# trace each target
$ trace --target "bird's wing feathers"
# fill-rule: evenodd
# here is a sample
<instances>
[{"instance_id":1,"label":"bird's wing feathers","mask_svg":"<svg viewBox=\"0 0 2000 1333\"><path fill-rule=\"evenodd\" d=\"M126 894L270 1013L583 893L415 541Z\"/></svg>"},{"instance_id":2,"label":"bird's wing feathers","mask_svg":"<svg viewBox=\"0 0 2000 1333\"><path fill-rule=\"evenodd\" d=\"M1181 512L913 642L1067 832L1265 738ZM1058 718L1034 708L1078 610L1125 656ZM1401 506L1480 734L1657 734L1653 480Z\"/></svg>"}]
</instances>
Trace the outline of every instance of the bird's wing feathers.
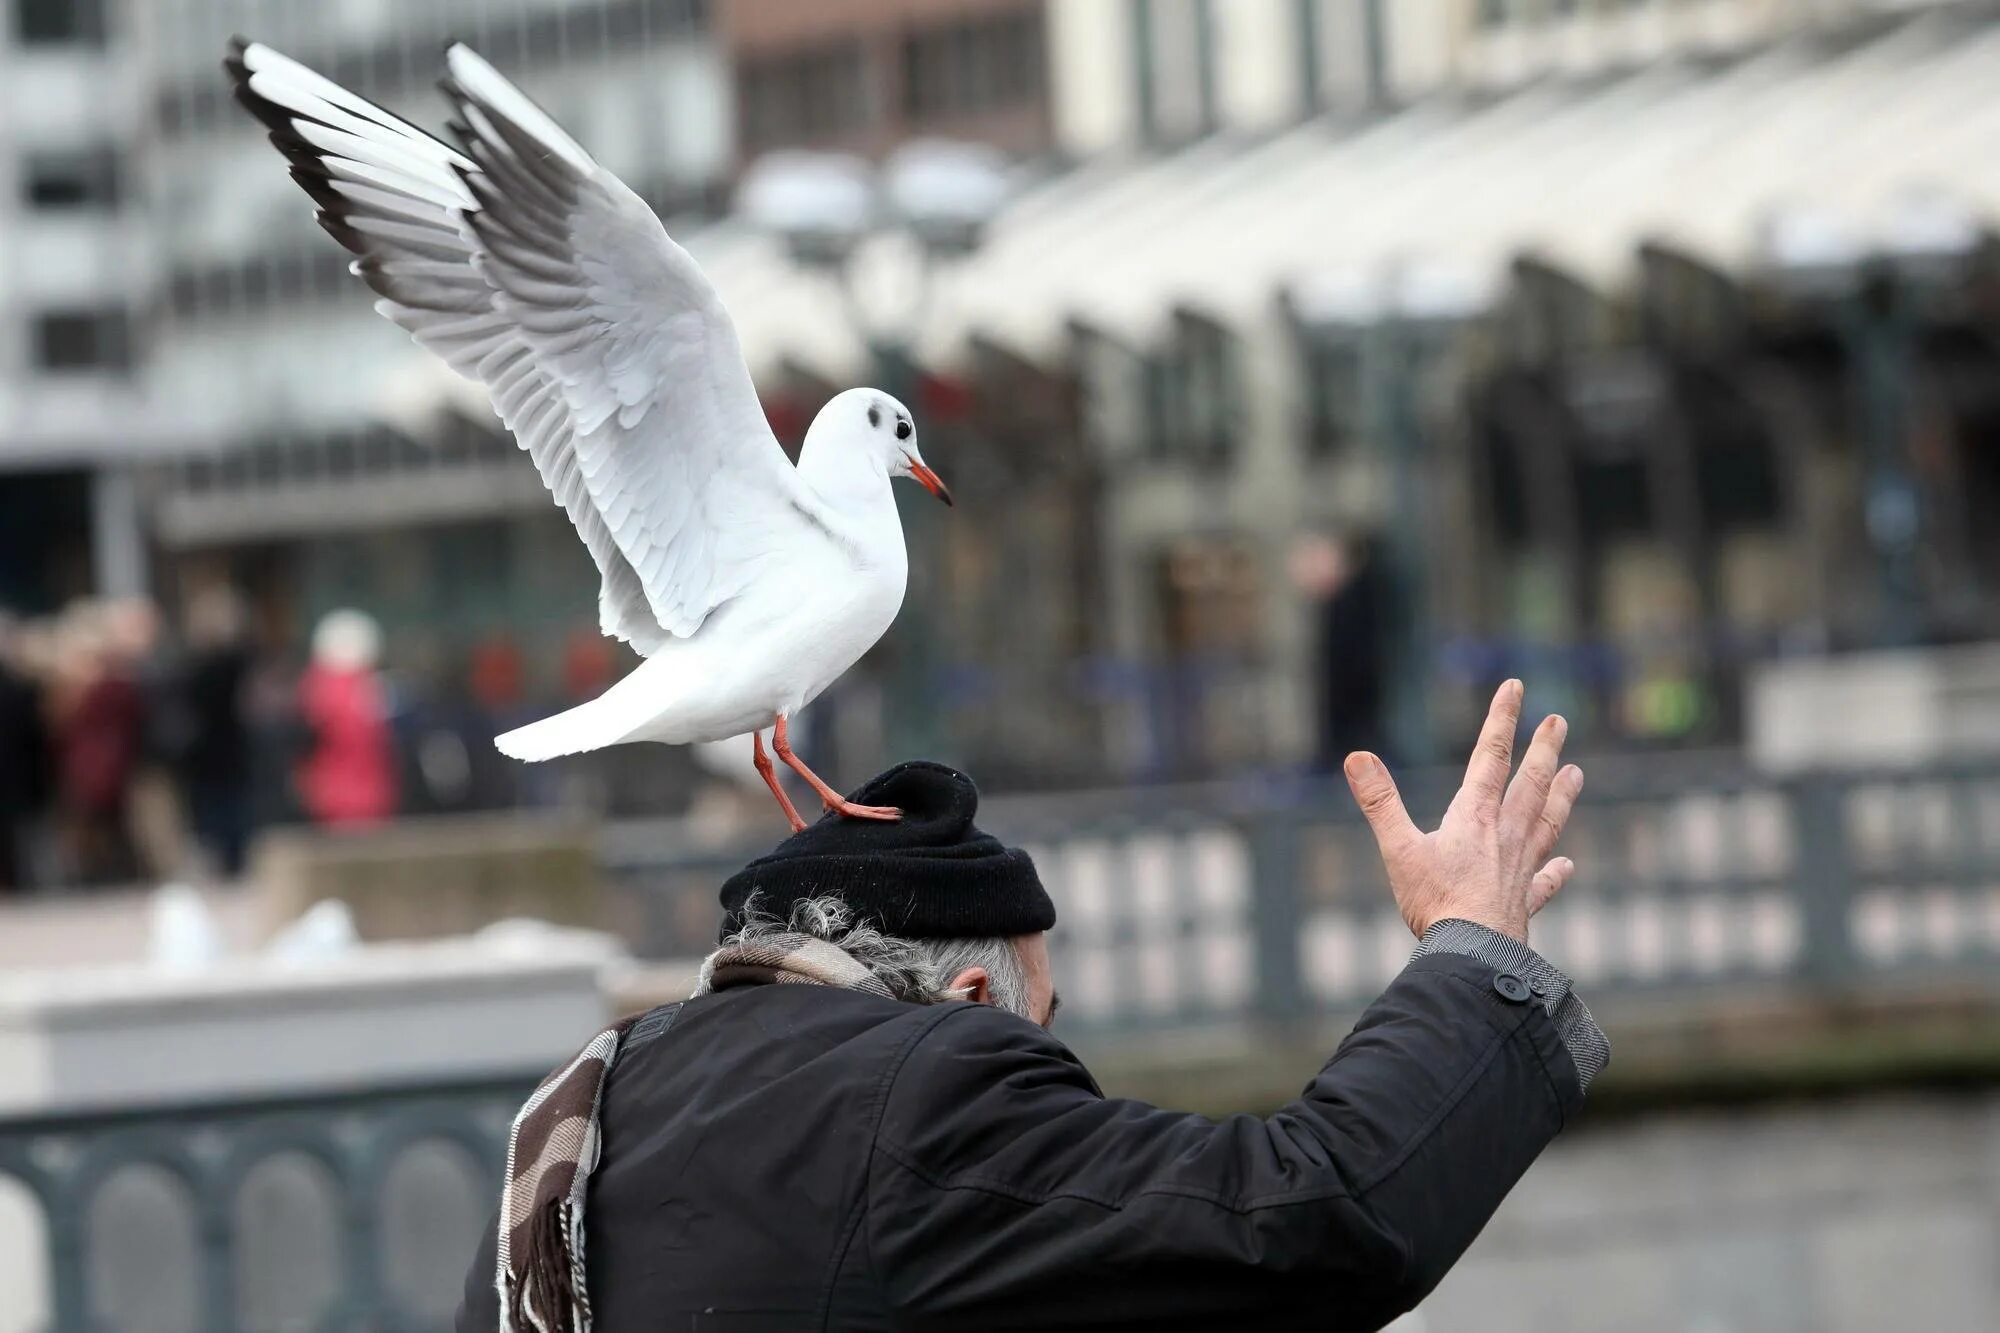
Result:
<instances>
[{"instance_id":1,"label":"bird's wing feathers","mask_svg":"<svg viewBox=\"0 0 2000 1333\"><path fill-rule=\"evenodd\" d=\"M237 41L228 62L241 101L267 125L301 185L319 203L321 225L358 257L352 267L382 298L376 307L459 371L487 385L494 405L582 536L602 575L600 625L646 654L696 630L710 611L744 588L775 530L811 502L768 430L729 319L712 287L647 206L494 69L462 45L450 48L445 88L457 110L457 150L265 46Z\"/></svg>"},{"instance_id":2,"label":"bird's wing feathers","mask_svg":"<svg viewBox=\"0 0 2000 1333\"><path fill-rule=\"evenodd\" d=\"M802 494L798 479L768 430L728 315L704 275L641 199L584 153L551 119L468 48L451 48L445 88L460 113L459 136L481 170L463 175L482 206L467 217L482 243L477 267L496 290L498 307L522 332L538 363L557 378L574 428L574 448L594 501L641 580L660 623L678 636L693 633L710 610L742 589L769 533L768 523Z\"/></svg>"}]
</instances>

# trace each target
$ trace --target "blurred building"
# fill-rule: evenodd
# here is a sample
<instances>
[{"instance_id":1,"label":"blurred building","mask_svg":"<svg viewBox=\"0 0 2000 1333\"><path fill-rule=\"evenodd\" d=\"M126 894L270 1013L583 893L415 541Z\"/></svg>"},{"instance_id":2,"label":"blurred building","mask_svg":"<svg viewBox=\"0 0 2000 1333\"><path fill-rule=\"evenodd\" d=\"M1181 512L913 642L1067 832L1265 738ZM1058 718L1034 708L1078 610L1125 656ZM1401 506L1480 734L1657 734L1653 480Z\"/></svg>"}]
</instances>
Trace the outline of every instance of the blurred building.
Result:
<instances>
[{"instance_id":1,"label":"blurred building","mask_svg":"<svg viewBox=\"0 0 2000 1333\"><path fill-rule=\"evenodd\" d=\"M1992 235L2000 185L1985 139L2000 110L2000 12L1991 4L1214 4L1141 1L1049 7L1051 115L1069 169L1053 171L992 224L979 251L944 274L916 350L932 371L978 379L992 366L1044 378L1068 416L1042 433L1094 498L1074 582L1089 643L1074 689L1104 689L1096 739L1117 771L1196 772L1307 753L1316 661L1314 607L1286 578L1287 555L1300 532L1325 528L1377 545L1403 614L1381 634L1399 748L1419 752L1486 678L1526 670L1599 741L1728 742L1737 737L1744 666L1777 653L1987 637L2000 630L2000 573L1977 518L1991 504L1996 316ZM842 383L868 370L835 309L810 310L820 279L799 275L797 319L752 337ZM783 258L746 240L712 254L724 292L768 292ZM967 558L956 605L1023 604L1014 563ZM1003 428L973 421L969 449Z\"/></svg>"},{"instance_id":2,"label":"blurred building","mask_svg":"<svg viewBox=\"0 0 2000 1333\"><path fill-rule=\"evenodd\" d=\"M977 140L1023 155L1043 153L1053 140L1046 87L1047 55L1043 0L834 0L808 5L726 0L717 10L717 29L732 62L741 154L746 160L768 149L808 147L851 150L879 156L906 140L927 135Z\"/></svg>"},{"instance_id":3,"label":"blurred building","mask_svg":"<svg viewBox=\"0 0 2000 1333\"><path fill-rule=\"evenodd\" d=\"M440 0L414 5L186 4L135 6L133 14L154 72L158 138L146 154L153 229L167 251L145 373L151 403L189 434L179 462L150 476L148 527L172 571L216 564L263 593L269 613L300 626L331 605L367 605L383 619L405 667L447 672L472 640L506 630L540 643L553 664L567 627L589 623L595 576L564 521L477 396L411 404L407 387L428 357L378 317L345 269L349 256L314 227L309 206L273 159L262 129L234 104L218 67L220 34L234 29L277 46L337 80L429 125L439 124L438 53L449 37L468 41L516 78L662 213L713 212L734 151L725 68L698 0Z\"/></svg>"},{"instance_id":4,"label":"blurred building","mask_svg":"<svg viewBox=\"0 0 2000 1333\"><path fill-rule=\"evenodd\" d=\"M1419 95L1449 80L1465 7L1447 0L1214 0L1131 0L1121 4L1052 4L1050 8L1056 120L1061 146L1072 156L1185 141L1218 132L1272 131L1324 112L1356 111L1388 100Z\"/></svg>"},{"instance_id":5,"label":"blurred building","mask_svg":"<svg viewBox=\"0 0 2000 1333\"><path fill-rule=\"evenodd\" d=\"M106 7L88 0L8 0L0 28L0 319L0 530L0 602L42 611L91 586L95 570L116 581L128 581L137 564L135 508L129 485L100 473L100 463L128 452L148 426L133 372L136 353L130 296L149 271L149 238L131 210L124 152L139 120L138 100L125 77L129 52L113 39Z\"/></svg>"},{"instance_id":6,"label":"blurred building","mask_svg":"<svg viewBox=\"0 0 2000 1333\"><path fill-rule=\"evenodd\" d=\"M6 193L0 278L11 318L0 332L0 393L12 402L0 430L5 503L25 510L26 522L6 522L10 604L40 605L86 589L171 591L183 572L224 573L264 594L268 612L301 629L320 609L351 602L378 607L393 627L427 623L464 640L523 612L586 621L593 575L565 526L481 403L408 405L409 368L425 355L377 317L252 120L233 103L219 62L232 32L268 42L425 123L438 124L437 54L448 37L467 39L513 74L663 213L714 212L735 151L726 71L699 0L435 0L422 4L304 4L281 0L93 0L79 4L8 0L10 46L0 49L7 109L0 153L21 183Z\"/></svg>"},{"instance_id":7,"label":"blurred building","mask_svg":"<svg viewBox=\"0 0 2000 1333\"><path fill-rule=\"evenodd\" d=\"M241 28L424 120L443 34L473 40L664 212L724 294L779 436L792 444L831 390L870 380L906 393L966 506L956 521L917 531L912 606L884 653L933 645L921 670L956 755L1005 781L1199 773L1307 755L1328 619L1288 569L1301 533L1325 532L1372 551L1397 616L1373 637L1396 748L1420 753L1484 678L1526 670L1598 740L1733 741L1744 665L1779 652L1986 637L2000 631L2000 557L1978 517L1993 500L1996 164L2000 6L1860 0L1397 0L849 0L821 5L680 0L440 0L307 6L264 0L65 5L8 0L5 236L0 508L7 599L32 605L93 581L113 588L217 566L258 588L281 623L357 601L381 612L399 656L416 667L502 629L555 653L564 633L590 633L593 578L582 550L471 388L378 319L214 67L224 34ZM734 181L769 149L831 149L881 161L912 138L973 139L1018 163L1012 204L947 254L912 256L907 233L858 237L841 280L727 211Z\"/></svg>"}]
</instances>

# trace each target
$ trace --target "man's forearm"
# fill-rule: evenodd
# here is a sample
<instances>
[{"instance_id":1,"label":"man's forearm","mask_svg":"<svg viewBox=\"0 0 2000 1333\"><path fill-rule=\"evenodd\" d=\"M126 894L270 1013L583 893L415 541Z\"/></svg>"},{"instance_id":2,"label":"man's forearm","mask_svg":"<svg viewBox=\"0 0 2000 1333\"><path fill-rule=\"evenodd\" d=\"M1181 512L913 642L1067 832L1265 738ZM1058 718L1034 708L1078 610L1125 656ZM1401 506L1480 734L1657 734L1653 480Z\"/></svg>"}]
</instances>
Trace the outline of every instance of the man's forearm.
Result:
<instances>
[{"instance_id":1,"label":"man's forearm","mask_svg":"<svg viewBox=\"0 0 2000 1333\"><path fill-rule=\"evenodd\" d=\"M1520 1177L1581 1103L1582 1083L1554 1018L1512 955L1498 961L1434 941L1372 1005L1301 1100L1278 1119L1298 1115L1320 1134L1366 1226L1403 1257L1399 1272L1384 1275L1384 1296L1399 1311L1421 1300L1461 1256ZM1444 931L1439 939L1468 947L1484 941Z\"/></svg>"},{"instance_id":2,"label":"man's forearm","mask_svg":"<svg viewBox=\"0 0 2000 1333\"><path fill-rule=\"evenodd\" d=\"M1412 958L1420 958L1438 953L1453 953L1476 958L1501 972L1518 976L1549 1014L1575 1067L1580 1090L1587 1090L1591 1081L1610 1061L1609 1041L1575 991L1569 978L1530 947L1516 939L1470 921L1454 918L1437 922L1424 932Z\"/></svg>"}]
</instances>

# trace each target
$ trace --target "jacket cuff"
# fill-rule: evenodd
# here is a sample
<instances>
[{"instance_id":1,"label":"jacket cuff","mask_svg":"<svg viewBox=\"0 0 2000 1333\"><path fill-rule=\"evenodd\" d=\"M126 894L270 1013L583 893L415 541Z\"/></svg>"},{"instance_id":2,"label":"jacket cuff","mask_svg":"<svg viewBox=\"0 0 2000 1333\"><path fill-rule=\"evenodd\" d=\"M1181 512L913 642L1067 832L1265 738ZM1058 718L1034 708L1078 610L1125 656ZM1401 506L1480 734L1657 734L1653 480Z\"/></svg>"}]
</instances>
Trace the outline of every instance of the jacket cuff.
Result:
<instances>
[{"instance_id":1,"label":"jacket cuff","mask_svg":"<svg viewBox=\"0 0 2000 1333\"><path fill-rule=\"evenodd\" d=\"M1576 1068L1580 1088L1586 1091L1591 1081L1610 1061L1609 1040L1572 989L1571 979L1524 943L1475 922L1454 918L1435 922L1423 933L1412 959L1447 952L1471 957L1500 971L1516 974L1543 1004Z\"/></svg>"}]
</instances>

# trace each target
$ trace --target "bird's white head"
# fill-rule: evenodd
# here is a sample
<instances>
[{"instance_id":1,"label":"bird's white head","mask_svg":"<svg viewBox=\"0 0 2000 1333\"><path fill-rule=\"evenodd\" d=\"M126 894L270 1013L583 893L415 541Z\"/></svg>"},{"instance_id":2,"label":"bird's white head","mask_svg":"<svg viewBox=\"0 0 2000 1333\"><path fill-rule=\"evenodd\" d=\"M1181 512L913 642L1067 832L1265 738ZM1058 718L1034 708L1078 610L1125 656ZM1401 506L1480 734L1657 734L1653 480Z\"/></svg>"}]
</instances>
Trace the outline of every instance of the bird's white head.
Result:
<instances>
[{"instance_id":1,"label":"bird's white head","mask_svg":"<svg viewBox=\"0 0 2000 1333\"><path fill-rule=\"evenodd\" d=\"M801 467L808 466L807 460L839 460L849 468L857 454L880 466L889 478L904 476L913 478L949 506L953 501L949 491L937 474L924 463L918 445L913 419L907 408L892 396L874 388L854 388L838 394L819 411L807 433L802 450Z\"/></svg>"}]
</instances>

